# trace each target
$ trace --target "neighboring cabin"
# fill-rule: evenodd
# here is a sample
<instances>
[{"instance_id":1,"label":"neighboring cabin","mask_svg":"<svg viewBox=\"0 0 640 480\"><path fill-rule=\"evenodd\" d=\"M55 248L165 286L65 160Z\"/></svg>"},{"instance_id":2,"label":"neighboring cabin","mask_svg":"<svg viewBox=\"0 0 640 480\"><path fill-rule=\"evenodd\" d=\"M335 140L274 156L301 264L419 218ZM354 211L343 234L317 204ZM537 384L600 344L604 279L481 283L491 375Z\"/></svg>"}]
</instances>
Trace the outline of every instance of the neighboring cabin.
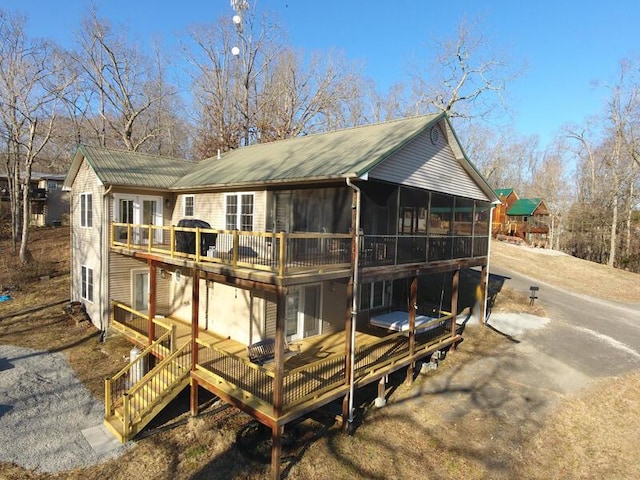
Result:
<instances>
[{"instance_id":1,"label":"neighboring cabin","mask_svg":"<svg viewBox=\"0 0 640 480\"><path fill-rule=\"evenodd\" d=\"M33 172L31 176L30 189L30 225L39 227L48 226L57 226L68 223L69 209L69 194L61 189L66 175L49 173ZM9 196L8 181L6 176L0 176L0 201L9 203Z\"/></svg>"},{"instance_id":2,"label":"neighboring cabin","mask_svg":"<svg viewBox=\"0 0 640 480\"><path fill-rule=\"evenodd\" d=\"M456 327L458 284L461 269L479 268L482 288L486 288L491 209L499 199L464 154L446 115L436 114L246 147L197 163L128 152L81 146L76 153L64 186L72 196L72 300L81 302L97 328L121 331L156 359L156 367L143 378L135 361L126 373L107 382L107 424L122 441L133 437L176 393L190 383L192 413L197 414L199 387L242 409L273 430L272 474L277 479L280 471L280 440L285 425L330 402L341 399L344 420L351 426L355 389L376 381L382 398L387 374L405 367L410 381L417 361L455 345L461 338ZM444 274L452 297L443 302L442 292L429 291L427 278Z\"/></svg>"},{"instance_id":3,"label":"neighboring cabin","mask_svg":"<svg viewBox=\"0 0 640 480\"><path fill-rule=\"evenodd\" d=\"M548 246L549 226L549 219L550 213L543 199L539 198L519 198L514 189L496 189L495 193L502 203L495 208L492 230L494 235L502 234L521 238L529 244L536 246L544 247Z\"/></svg>"}]
</instances>

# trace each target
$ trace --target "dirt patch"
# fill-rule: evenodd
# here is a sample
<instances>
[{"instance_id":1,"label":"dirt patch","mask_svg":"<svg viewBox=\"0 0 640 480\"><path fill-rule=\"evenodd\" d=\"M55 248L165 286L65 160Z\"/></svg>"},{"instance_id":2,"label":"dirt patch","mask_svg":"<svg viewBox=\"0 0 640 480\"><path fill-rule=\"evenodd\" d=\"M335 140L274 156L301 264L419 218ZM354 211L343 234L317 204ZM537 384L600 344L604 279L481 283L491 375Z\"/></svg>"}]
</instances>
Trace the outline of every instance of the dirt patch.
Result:
<instances>
[{"instance_id":1,"label":"dirt patch","mask_svg":"<svg viewBox=\"0 0 640 480\"><path fill-rule=\"evenodd\" d=\"M640 478L640 464L637 460L637 449L640 444L640 373L636 372L617 379L605 379L597 382L584 391L567 399L560 408L547 419L543 428L539 429L527 444L525 448L528 453L515 466L522 478L569 479L623 479Z\"/></svg>"}]
</instances>

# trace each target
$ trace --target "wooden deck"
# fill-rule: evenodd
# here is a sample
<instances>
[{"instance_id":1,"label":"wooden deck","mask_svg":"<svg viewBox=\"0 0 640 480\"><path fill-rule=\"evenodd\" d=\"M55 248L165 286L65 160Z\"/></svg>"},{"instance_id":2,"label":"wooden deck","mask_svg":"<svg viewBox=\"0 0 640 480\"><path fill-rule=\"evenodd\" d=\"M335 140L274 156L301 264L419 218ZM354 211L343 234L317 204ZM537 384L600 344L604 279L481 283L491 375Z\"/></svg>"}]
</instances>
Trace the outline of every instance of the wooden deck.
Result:
<instances>
[{"instance_id":1,"label":"wooden deck","mask_svg":"<svg viewBox=\"0 0 640 480\"><path fill-rule=\"evenodd\" d=\"M293 342L289 346L292 352L285 357L282 379L277 378L273 361L260 365L250 362L246 345L237 341L200 328L197 340L198 347L196 368L191 373L192 379L211 392L269 425L283 425L346 394L349 388L347 378L346 335L344 331ZM355 366L354 384L359 387L375 381L459 340L451 328L452 320L445 318L437 321L433 329L416 336L412 346L407 332L397 333L375 328L356 331ZM174 339L176 350L191 341L191 326L182 320L174 318L162 318L161 323L175 332ZM283 405L279 414L275 414L273 396L278 381L282 381ZM141 331L127 337L139 342ZM118 327L119 332L129 327Z\"/></svg>"}]
</instances>

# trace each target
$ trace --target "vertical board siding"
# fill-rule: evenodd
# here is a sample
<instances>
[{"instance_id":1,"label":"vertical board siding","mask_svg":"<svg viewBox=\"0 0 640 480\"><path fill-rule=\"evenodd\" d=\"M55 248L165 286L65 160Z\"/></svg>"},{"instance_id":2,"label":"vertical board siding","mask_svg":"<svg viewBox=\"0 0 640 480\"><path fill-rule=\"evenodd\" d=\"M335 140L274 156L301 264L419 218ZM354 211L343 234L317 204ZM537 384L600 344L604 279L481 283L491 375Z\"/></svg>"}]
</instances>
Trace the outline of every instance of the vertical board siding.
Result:
<instances>
[{"instance_id":1,"label":"vertical board siding","mask_svg":"<svg viewBox=\"0 0 640 480\"><path fill-rule=\"evenodd\" d=\"M440 129L439 139L435 145L431 142L429 131L425 131L396 153L390 158L373 169L368 178L381 180L454 195L486 201L491 201L473 179L464 169L458 161Z\"/></svg>"}]
</instances>

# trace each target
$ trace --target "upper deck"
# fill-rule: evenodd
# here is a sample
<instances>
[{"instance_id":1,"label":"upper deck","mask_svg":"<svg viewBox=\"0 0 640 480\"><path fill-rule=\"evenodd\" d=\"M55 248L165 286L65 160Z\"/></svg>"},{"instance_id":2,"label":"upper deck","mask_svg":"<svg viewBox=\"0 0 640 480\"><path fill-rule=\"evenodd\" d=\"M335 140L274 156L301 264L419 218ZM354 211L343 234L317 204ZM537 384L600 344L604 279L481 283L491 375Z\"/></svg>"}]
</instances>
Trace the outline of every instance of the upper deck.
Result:
<instances>
[{"instance_id":1,"label":"upper deck","mask_svg":"<svg viewBox=\"0 0 640 480\"><path fill-rule=\"evenodd\" d=\"M134 257L158 260L168 264L191 267L216 274L223 274L265 283L282 284L294 284L309 280L310 276L328 279L349 276L353 265L354 239L351 234L317 233L279 233L147 225L111 223L111 251ZM481 264L486 258L488 247L488 236L452 235L435 234L429 235L402 235L359 235L357 252L359 268L378 271L382 268L391 272L395 269L436 266L453 262L470 265Z\"/></svg>"}]
</instances>

